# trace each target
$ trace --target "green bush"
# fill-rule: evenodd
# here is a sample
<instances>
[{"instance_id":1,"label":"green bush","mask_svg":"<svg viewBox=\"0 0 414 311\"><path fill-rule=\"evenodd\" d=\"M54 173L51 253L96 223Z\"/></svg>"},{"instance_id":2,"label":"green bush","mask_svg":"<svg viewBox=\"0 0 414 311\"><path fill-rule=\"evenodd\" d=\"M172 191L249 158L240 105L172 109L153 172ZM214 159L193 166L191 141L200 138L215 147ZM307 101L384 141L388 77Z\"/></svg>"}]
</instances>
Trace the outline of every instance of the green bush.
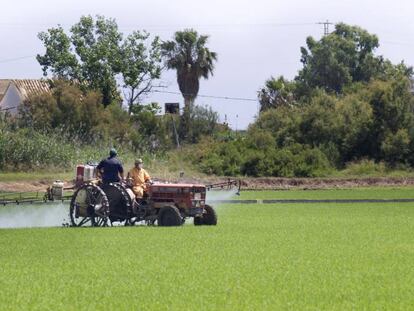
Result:
<instances>
[{"instance_id":1,"label":"green bush","mask_svg":"<svg viewBox=\"0 0 414 311\"><path fill-rule=\"evenodd\" d=\"M208 152L193 153L191 158L194 164L198 166L204 173L209 174L232 176L241 175L257 177L267 176L282 177L313 177L326 175L331 169L330 163L322 151L317 148L312 148L296 144L280 149L272 148L262 149L250 148L244 139L224 143L210 142L204 145Z\"/></svg>"},{"instance_id":2,"label":"green bush","mask_svg":"<svg viewBox=\"0 0 414 311\"><path fill-rule=\"evenodd\" d=\"M17 171L24 169L48 169L52 168L71 169L77 164L93 161L98 161L107 156L107 153L110 146L97 143L93 144L82 144L82 142L67 138L61 132L51 133L53 132L46 133L25 129L21 129L16 131L0 131L0 169ZM116 146L124 159L132 157L129 151L119 146Z\"/></svg>"},{"instance_id":3,"label":"green bush","mask_svg":"<svg viewBox=\"0 0 414 311\"><path fill-rule=\"evenodd\" d=\"M383 153L385 160L393 166L397 163L403 163L409 154L410 152L410 138L406 129L399 129L396 134L389 133L386 135L384 140L381 145L381 149Z\"/></svg>"},{"instance_id":4,"label":"green bush","mask_svg":"<svg viewBox=\"0 0 414 311\"><path fill-rule=\"evenodd\" d=\"M248 176L250 176L257 177L262 176L262 167L264 162L265 156L266 155L262 152L258 151L250 150L246 155L242 165L241 166L241 174Z\"/></svg>"},{"instance_id":5,"label":"green bush","mask_svg":"<svg viewBox=\"0 0 414 311\"><path fill-rule=\"evenodd\" d=\"M223 161L221 157L218 154L212 153L206 159L201 162L199 166L202 172L203 172L210 175L212 174L217 175L224 175L223 172Z\"/></svg>"},{"instance_id":6,"label":"green bush","mask_svg":"<svg viewBox=\"0 0 414 311\"><path fill-rule=\"evenodd\" d=\"M317 148L309 149L306 148L299 154L296 160L296 164L294 170L294 175L298 177L319 177L325 175L329 172L330 168L329 162L324 154Z\"/></svg>"},{"instance_id":7,"label":"green bush","mask_svg":"<svg viewBox=\"0 0 414 311\"><path fill-rule=\"evenodd\" d=\"M201 171L207 174L212 174L230 176L235 176L240 174L240 169L242 162L242 158L240 149L237 141L226 143L218 143L210 142L207 148L207 152L201 152L198 156L192 157L193 162L200 167Z\"/></svg>"},{"instance_id":8,"label":"green bush","mask_svg":"<svg viewBox=\"0 0 414 311\"><path fill-rule=\"evenodd\" d=\"M351 162L346 165L346 168L343 173L346 175L353 176L382 176L386 174L387 169L385 163L383 162L376 163L375 161L367 159L363 159L355 162Z\"/></svg>"}]
</instances>

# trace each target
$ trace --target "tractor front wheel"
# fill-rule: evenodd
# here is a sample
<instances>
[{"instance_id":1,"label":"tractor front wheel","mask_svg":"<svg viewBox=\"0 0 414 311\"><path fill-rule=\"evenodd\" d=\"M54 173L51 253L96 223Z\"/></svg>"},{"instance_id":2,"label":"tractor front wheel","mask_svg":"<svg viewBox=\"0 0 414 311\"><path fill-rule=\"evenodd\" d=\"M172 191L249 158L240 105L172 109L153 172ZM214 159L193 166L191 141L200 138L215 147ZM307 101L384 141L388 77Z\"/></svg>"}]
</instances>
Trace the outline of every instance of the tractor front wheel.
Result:
<instances>
[{"instance_id":1,"label":"tractor front wheel","mask_svg":"<svg viewBox=\"0 0 414 311\"><path fill-rule=\"evenodd\" d=\"M181 226L183 223L183 219L177 207L173 206L167 206L160 209L158 216L158 225L161 226Z\"/></svg>"},{"instance_id":2,"label":"tractor front wheel","mask_svg":"<svg viewBox=\"0 0 414 311\"><path fill-rule=\"evenodd\" d=\"M194 217L194 225L196 226L203 225L203 217Z\"/></svg>"},{"instance_id":3,"label":"tractor front wheel","mask_svg":"<svg viewBox=\"0 0 414 311\"><path fill-rule=\"evenodd\" d=\"M212 206L206 205L205 206L205 212L202 217L195 217L194 220L194 225L198 226L199 225L217 225L217 215L215 211Z\"/></svg>"}]
</instances>

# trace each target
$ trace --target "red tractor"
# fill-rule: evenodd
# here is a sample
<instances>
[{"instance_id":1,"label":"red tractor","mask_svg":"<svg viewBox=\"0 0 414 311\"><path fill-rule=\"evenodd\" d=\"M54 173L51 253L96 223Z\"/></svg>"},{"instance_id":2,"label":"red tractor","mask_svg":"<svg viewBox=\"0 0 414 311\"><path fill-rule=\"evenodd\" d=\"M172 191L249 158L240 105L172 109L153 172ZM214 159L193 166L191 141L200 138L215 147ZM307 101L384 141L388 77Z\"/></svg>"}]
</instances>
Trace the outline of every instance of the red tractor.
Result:
<instances>
[{"instance_id":1,"label":"red tractor","mask_svg":"<svg viewBox=\"0 0 414 311\"><path fill-rule=\"evenodd\" d=\"M228 182L210 185L192 184L180 184L158 183L148 185L147 191L142 199L136 199L131 189L126 184L118 183L102 184L98 182L85 182L76 189L71 199L70 206L70 220L72 226L107 226L117 222L126 225L133 225L139 222L144 222L150 226L156 223L160 226L181 226L187 218L194 218L194 225L217 225L217 215L212 206L206 204L206 191L215 188L229 188L240 185L238 181L230 180Z\"/></svg>"}]
</instances>

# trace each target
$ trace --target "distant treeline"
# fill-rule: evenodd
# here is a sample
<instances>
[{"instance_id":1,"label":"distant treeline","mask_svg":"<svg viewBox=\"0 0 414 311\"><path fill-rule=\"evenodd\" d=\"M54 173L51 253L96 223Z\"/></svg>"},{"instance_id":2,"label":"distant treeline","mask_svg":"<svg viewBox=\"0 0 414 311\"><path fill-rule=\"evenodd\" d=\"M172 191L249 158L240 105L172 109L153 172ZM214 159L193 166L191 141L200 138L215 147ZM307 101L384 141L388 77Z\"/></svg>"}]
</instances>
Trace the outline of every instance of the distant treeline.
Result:
<instances>
[{"instance_id":1,"label":"distant treeline","mask_svg":"<svg viewBox=\"0 0 414 311\"><path fill-rule=\"evenodd\" d=\"M198 79L211 73L216 54L203 47L201 55L210 55L209 67L205 73L194 69L192 85L195 91L185 98L186 104L182 115L159 115L160 108L156 103L145 105L137 101L130 102L127 109L123 109L116 97L107 103L99 87L87 87L75 79L53 80L52 93L33 96L23 104L16 118L1 117L0 138L0 168L61 166L68 167L80 159L95 157L112 145L132 154L166 153L177 147L177 133L184 160L190 161L206 174L227 175L302 177L325 176L354 162L362 162L368 167L390 168L411 169L414 165L414 101L412 80L413 70L402 62L397 65L374 53L379 44L377 37L358 27L338 23L334 32L317 41L310 36L301 50L303 67L293 80L271 77L259 91L260 113L245 133L235 133L225 125L219 124L217 113L206 107L197 106L194 101L199 88ZM185 81L182 70L189 60L182 61L178 66L176 60L180 59L180 48L190 42L192 47L205 46L207 36L200 36L192 30L176 33L175 42L169 42L166 51L174 51L167 59L178 68L176 73ZM55 35L65 42L62 28L41 37L47 42ZM77 45L76 36L79 29L75 28L72 39ZM180 83L180 89L185 97L185 89ZM82 71L82 67L75 67L74 72ZM46 63L49 58L40 58Z\"/></svg>"},{"instance_id":2,"label":"distant treeline","mask_svg":"<svg viewBox=\"0 0 414 311\"><path fill-rule=\"evenodd\" d=\"M194 160L204 172L222 175L278 176L322 176L328 174L331 170L344 168L351 161L371 160L380 163L384 163L391 168L409 168L414 166L414 103L412 79L413 70L402 63L395 65L382 57L373 53L379 45L377 37L358 27L338 23L334 32L317 41L310 37L307 40L307 48L301 48L303 68L292 82L282 77L269 79L258 93L261 109L258 119L249 127L246 135L221 141L215 140L206 141L200 152L193 153Z\"/></svg>"},{"instance_id":3,"label":"distant treeline","mask_svg":"<svg viewBox=\"0 0 414 311\"><path fill-rule=\"evenodd\" d=\"M19 113L15 116L4 114L0 115L0 169L12 169L59 167L64 168L69 168L80 162L95 161L106 155L110 147L115 147L121 150L123 154L139 157L150 154L162 154L176 147L175 127L180 136L180 117L175 115L161 115L159 106L155 103L144 105L134 105L131 111L125 110L117 102L106 106L101 104L101 94L96 91L83 91L77 86L61 81L53 81L52 92L32 96L19 107ZM190 132L186 132L187 139L196 144L203 135L211 135L219 125L217 113L206 107L194 106L189 119L195 126Z\"/></svg>"}]
</instances>

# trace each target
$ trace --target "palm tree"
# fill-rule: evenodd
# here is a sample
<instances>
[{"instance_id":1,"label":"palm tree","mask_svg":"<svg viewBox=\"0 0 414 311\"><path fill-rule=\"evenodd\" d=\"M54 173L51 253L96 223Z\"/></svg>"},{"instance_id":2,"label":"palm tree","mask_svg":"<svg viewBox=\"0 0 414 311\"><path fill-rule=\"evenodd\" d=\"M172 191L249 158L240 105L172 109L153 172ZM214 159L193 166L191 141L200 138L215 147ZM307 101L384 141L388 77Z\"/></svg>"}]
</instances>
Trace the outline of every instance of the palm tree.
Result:
<instances>
[{"instance_id":1,"label":"palm tree","mask_svg":"<svg viewBox=\"0 0 414 311\"><path fill-rule=\"evenodd\" d=\"M167 41L162 43L162 55L166 62L167 69L175 69L177 72L177 80L180 91L184 97L185 111L189 112L194 101L197 96L199 89L199 80L201 77L208 79L209 75L213 75L214 63L217 59L217 54L211 51L205 46L208 40L208 35L198 35L197 31L190 29L176 32L173 41Z\"/></svg>"}]
</instances>

